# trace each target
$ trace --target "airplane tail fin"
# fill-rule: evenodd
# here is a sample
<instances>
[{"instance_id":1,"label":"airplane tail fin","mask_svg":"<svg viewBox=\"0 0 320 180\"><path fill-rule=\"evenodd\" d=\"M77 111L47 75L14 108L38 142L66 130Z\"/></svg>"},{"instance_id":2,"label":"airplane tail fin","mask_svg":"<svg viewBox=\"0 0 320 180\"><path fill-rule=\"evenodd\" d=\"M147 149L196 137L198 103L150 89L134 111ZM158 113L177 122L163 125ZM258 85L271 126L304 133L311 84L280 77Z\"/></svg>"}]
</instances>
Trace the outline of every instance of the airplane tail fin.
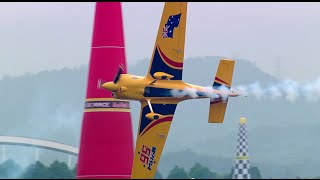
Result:
<instances>
[{"instance_id":1,"label":"airplane tail fin","mask_svg":"<svg viewBox=\"0 0 320 180\"><path fill-rule=\"evenodd\" d=\"M224 88L230 89L231 88L233 73L235 61L234 60L222 59L219 64L217 72L214 80L213 87L215 89L220 89L220 90ZM225 112L227 107L228 99L228 97L224 97L226 98L224 99L220 98L211 98L210 101L209 119L208 120L209 123L222 123L224 119Z\"/></svg>"}]
</instances>

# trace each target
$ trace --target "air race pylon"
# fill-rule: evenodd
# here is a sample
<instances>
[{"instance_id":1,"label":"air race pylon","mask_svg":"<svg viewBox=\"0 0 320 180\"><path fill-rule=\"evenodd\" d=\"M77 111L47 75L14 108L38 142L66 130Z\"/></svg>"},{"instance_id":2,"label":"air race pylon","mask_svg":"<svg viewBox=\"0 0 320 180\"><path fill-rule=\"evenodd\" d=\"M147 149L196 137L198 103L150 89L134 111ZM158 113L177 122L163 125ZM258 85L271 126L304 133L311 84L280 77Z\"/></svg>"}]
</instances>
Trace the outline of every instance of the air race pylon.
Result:
<instances>
[{"instance_id":1,"label":"air race pylon","mask_svg":"<svg viewBox=\"0 0 320 180\"><path fill-rule=\"evenodd\" d=\"M239 129L237 143L237 150L235 160L235 165L232 179L251 179L249 171L250 167L249 157L248 150L247 134L246 119L244 118L240 118Z\"/></svg>"},{"instance_id":2,"label":"air race pylon","mask_svg":"<svg viewBox=\"0 0 320 180\"><path fill-rule=\"evenodd\" d=\"M119 100L112 98L112 93L101 88L101 83L109 81L113 81L114 77L118 70L120 65L124 68L123 73L126 73L125 47L124 40L121 6L120 2L97 2L95 12L93 35L92 41L91 56L89 66L87 91L82 126L80 145L77 169L77 178L99 178L103 179L110 178L130 178L131 174L133 155L133 145L132 126L129 106L129 102L124 100Z\"/></svg>"}]
</instances>

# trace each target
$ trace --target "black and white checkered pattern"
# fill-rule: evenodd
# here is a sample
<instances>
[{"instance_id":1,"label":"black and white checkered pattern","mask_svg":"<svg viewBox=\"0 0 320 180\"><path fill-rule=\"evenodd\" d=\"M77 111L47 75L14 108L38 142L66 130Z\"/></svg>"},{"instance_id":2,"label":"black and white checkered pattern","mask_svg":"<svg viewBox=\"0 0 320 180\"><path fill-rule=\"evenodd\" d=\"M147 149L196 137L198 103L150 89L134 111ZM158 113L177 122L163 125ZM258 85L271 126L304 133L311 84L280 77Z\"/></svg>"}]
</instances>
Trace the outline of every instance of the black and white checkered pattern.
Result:
<instances>
[{"instance_id":1,"label":"black and white checkered pattern","mask_svg":"<svg viewBox=\"0 0 320 180\"><path fill-rule=\"evenodd\" d=\"M251 178L249 172L250 166L250 162L248 158L249 154L248 151L247 134L246 127L246 123L240 123L239 131L238 135L237 144L237 149L236 154L235 165L233 174L232 178L235 179L249 179Z\"/></svg>"}]
</instances>

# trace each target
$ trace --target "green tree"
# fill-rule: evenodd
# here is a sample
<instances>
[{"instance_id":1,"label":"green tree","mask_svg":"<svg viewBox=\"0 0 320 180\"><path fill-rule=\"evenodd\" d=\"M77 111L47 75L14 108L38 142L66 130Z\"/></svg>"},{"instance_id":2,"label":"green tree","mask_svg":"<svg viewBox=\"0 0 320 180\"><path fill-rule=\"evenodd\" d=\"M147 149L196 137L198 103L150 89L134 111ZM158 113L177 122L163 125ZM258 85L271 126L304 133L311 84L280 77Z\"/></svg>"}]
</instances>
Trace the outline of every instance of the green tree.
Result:
<instances>
[{"instance_id":1,"label":"green tree","mask_svg":"<svg viewBox=\"0 0 320 180\"><path fill-rule=\"evenodd\" d=\"M180 168L176 165L169 173L169 174L167 178L168 179L189 179L189 177L187 173L184 169L185 168Z\"/></svg>"},{"instance_id":2,"label":"green tree","mask_svg":"<svg viewBox=\"0 0 320 180\"><path fill-rule=\"evenodd\" d=\"M49 173L49 178L52 179L69 179L74 178L74 176L71 170L70 170L65 162L60 162L56 160L52 163L51 163L48 169Z\"/></svg>"},{"instance_id":3,"label":"green tree","mask_svg":"<svg viewBox=\"0 0 320 180\"><path fill-rule=\"evenodd\" d=\"M208 167L203 166L198 163L196 163L190 170L188 175L189 175L190 178L203 179L209 179L207 178L213 179L218 177L217 173L211 172Z\"/></svg>"},{"instance_id":4,"label":"green tree","mask_svg":"<svg viewBox=\"0 0 320 180\"><path fill-rule=\"evenodd\" d=\"M163 177L159 171L157 170L155 175L154 178L155 179L163 179Z\"/></svg>"},{"instance_id":5,"label":"green tree","mask_svg":"<svg viewBox=\"0 0 320 180\"><path fill-rule=\"evenodd\" d=\"M46 166L40 162L38 161L35 162L35 163L28 166L25 170L20 177L20 178L27 179L47 179L49 178L48 174L48 170Z\"/></svg>"},{"instance_id":6,"label":"green tree","mask_svg":"<svg viewBox=\"0 0 320 180\"><path fill-rule=\"evenodd\" d=\"M8 160L7 160L0 165L0 178L3 179L14 178L18 178L22 172L23 170L21 166L11 159L10 159Z\"/></svg>"},{"instance_id":7,"label":"green tree","mask_svg":"<svg viewBox=\"0 0 320 180\"><path fill-rule=\"evenodd\" d=\"M251 167L249 170L249 172L251 176L252 179L262 179L262 177L259 169L257 168L259 167Z\"/></svg>"}]
</instances>

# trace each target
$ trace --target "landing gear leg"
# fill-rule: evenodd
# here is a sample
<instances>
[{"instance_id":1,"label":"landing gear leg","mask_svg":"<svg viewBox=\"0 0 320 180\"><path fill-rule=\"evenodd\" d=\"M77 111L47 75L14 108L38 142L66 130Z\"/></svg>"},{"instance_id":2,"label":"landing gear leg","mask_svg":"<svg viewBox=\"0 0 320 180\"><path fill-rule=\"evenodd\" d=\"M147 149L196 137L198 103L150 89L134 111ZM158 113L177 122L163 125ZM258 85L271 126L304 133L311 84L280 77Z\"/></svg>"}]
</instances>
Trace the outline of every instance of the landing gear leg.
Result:
<instances>
[{"instance_id":1,"label":"landing gear leg","mask_svg":"<svg viewBox=\"0 0 320 180\"><path fill-rule=\"evenodd\" d=\"M152 104L151 106L150 100L147 100L149 107L151 112L154 112L152 108Z\"/></svg>"}]
</instances>

